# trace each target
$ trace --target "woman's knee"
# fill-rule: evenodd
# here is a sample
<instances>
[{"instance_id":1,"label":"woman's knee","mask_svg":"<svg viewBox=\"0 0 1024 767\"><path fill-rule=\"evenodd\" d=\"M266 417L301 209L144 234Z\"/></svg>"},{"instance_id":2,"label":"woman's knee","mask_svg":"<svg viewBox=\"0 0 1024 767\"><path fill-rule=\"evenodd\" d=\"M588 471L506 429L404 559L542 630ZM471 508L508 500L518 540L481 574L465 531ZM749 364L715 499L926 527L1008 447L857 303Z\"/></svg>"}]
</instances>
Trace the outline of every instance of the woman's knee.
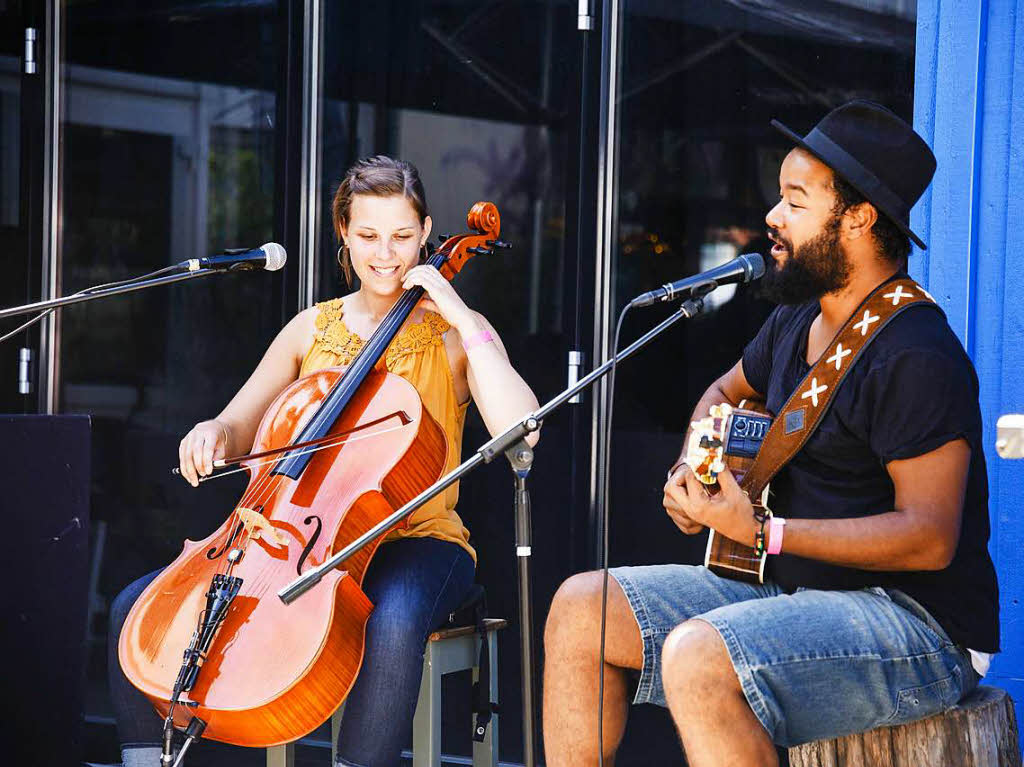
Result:
<instances>
[{"instance_id":1,"label":"woman's knee","mask_svg":"<svg viewBox=\"0 0 1024 767\"><path fill-rule=\"evenodd\" d=\"M120 634L120 630L126 620L128 614L147 586L155 579L159 571L148 574L134 581L120 591L112 601L109 612L109 621L111 629L111 636L116 636Z\"/></svg>"}]
</instances>

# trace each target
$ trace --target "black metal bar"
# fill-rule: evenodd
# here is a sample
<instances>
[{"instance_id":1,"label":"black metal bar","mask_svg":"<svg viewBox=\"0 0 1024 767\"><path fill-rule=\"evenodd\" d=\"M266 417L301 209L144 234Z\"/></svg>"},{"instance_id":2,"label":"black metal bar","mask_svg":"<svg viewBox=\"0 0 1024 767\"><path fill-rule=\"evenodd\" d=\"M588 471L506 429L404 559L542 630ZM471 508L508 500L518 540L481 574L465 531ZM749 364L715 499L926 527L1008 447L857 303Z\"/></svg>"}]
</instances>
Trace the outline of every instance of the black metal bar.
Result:
<instances>
[{"instance_id":1,"label":"black metal bar","mask_svg":"<svg viewBox=\"0 0 1024 767\"><path fill-rule=\"evenodd\" d=\"M0 319L52 309L116 295L128 293L147 288L178 282L212 274L223 274L226 270L202 269L196 271L143 280L127 285L57 298L8 308L0 310Z\"/></svg>"}]
</instances>

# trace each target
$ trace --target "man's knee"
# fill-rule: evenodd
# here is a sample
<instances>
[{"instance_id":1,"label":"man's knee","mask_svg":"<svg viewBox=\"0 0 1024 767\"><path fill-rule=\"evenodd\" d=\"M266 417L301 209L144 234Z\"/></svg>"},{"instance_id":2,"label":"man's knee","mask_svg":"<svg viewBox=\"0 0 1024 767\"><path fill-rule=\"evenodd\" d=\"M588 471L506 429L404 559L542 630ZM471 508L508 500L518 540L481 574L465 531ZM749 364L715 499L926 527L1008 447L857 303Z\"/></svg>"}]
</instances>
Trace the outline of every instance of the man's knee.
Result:
<instances>
[{"instance_id":1,"label":"man's knee","mask_svg":"<svg viewBox=\"0 0 1024 767\"><path fill-rule=\"evenodd\" d=\"M711 624L699 619L693 619L680 624L667 637L662 650L662 674L667 696L675 688L685 688L708 683L718 690L740 689L738 680L725 644L718 632Z\"/></svg>"},{"instance_id":2,"label":"man's knee","mask_svg":"<svg viewBox=\"0 0 1024 767\"><path fill-rule=\"evenodd\" d=\"M561 584L553 598L545 626L545 644L549 646L571 637L584 637L599 628L602 590L602 574L598 572L586 572L573 575Z\"/></svg>"},{"instance_id":3,"label":"man's knee","mask_svg":"<svg viewBox=\"0 0 1024 767\"><path fill-rule=\"evenodd\" d=\"M601 619L604 575L600 570L573 575L560 586L553 599L545 627L545 650L550 655L573 655L584 654L592 658L600 649ZM625 595L616 581L608 577L606 628L606 661L612 665L629 668L638 668L642 665L643 647L637 624Z\"/></svg>"}]
</instances>

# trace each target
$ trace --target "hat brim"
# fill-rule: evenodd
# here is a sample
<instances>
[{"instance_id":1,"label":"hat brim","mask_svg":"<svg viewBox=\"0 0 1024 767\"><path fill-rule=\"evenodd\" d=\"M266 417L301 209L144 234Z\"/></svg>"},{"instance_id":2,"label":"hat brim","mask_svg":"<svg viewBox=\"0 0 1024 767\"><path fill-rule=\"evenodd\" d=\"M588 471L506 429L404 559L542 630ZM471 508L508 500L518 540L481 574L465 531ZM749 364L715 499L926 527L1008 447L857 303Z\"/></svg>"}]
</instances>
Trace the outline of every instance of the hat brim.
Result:
<instances>
[{"instance_id":1,"label":"hat brim","mask_svg":"<svg viewBox=\"0 0 1024 767\"><path fill-rule=\"evenodd\" d=\"M770 121L771 126L785 136L800 148L808 152L827 165L853 187L893 223L917 245L923 250L927 250L927 244L916 234L912 231L907 223L902 221L889 210L874 200L871 195L835 167L832 161L807 143L804 138L780 122L776 118Z\"/></svg>"}]
</instances>

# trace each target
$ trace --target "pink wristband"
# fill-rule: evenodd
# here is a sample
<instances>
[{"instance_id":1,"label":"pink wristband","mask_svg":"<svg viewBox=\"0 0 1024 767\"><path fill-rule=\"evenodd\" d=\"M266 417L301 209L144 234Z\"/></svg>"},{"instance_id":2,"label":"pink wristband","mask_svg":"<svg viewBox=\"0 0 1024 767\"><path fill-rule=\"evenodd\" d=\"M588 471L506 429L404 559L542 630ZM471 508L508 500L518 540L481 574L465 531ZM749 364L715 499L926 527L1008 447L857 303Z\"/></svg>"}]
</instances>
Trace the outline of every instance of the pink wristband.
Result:
<instances>
[{"instance_id":1,"label":"pink wristband","mask_svg":"<svg viewBox=\"0 0 1024 767\"><path fill-rule=\"evenodd\" d=\"M485 329L478 332L463 341L464 350L468 351L477 346L494 340L494 338L490 331Z\"/></svg>"},{"instance_id":2,"label":"pink wristband","mask_svg":"<svg viewBox=\"0 0 1024 767\"><path fill-rule=\"evenodd\" d=\"M781 552L785 526L786 524L786 519L772 516L769 522L769 537L767 550L767 554L772 555L777 555Z\"/></svg>"}]
</instances>

